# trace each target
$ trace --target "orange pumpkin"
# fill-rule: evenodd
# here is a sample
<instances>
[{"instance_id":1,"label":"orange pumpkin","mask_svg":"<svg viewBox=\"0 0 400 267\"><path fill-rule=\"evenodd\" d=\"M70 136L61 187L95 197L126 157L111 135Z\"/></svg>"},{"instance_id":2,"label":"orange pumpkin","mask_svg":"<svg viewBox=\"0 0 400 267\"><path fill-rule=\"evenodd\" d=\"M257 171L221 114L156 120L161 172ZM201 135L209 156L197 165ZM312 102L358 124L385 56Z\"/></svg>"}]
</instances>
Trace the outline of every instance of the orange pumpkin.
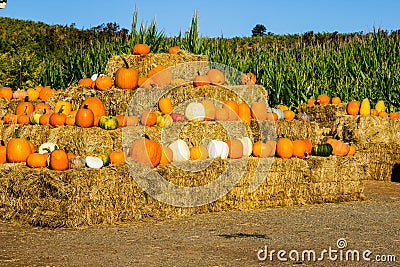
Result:
<instances>
[{"instance_id":1,"label":"orange pumpkin","mask_svg":"<svg viewBox=\"0 0 400 267\"><path fill-rule=\"evenodd\" d=\"M347 110L347 114L352 115L358 115L359 113L360 108L361 104L359 101L355 100L350 100L352 101L348 102L346 109Z\"/></svg>"},{"instance_id":2,"label":"orange pumpkin","mask_svg":"<svg viewBox=\"0 0 400 267\"><path fill-rule=\"evenodd\" d=\"M9 87L2 87L0 90L0 97L8 100L11 100L13 96L13 92L11 88Z\"/></svg>"},{"instance_id":3,"label":"orange pumpkin","mask_svg":"<svg viewBox=\"0 0 400 267\"><path fill-rule=\"evenodd\" d=\"M58 112L60 113L52 113L49 118L49 124L56 127L60 126L64 126L65 124L67 115L63 114L65 113ZM39 122L40 124L40 120L39 118ZM41 118L43 115L40 117Z\"/></svg>"},{"instance_id":4,"label":"orange pumpkin","mask_svg":"<svg viewBox=\"0 0 400 267\"><path fill-rule=\"evenodd\" d=\"M382 111L378 113L378 116L381 117L387 118L389 115L386 111Z\"/></svg>"},{"instance_id":5,"label":"orange pumpkin","mask_svg":"<svg viewBox=\"0 0 400 267\"><path fill-rule=\"evenodd\" d=\"M128 63L124 57L122 57L124 64L125 62L125 67L120 67L115 74L115 84L118 88L131 90L134 89L138 86L138 81L139 77L138 76L138 72L136 69L129 67Z\"/></svg>"},{"instance_id":6,"label":"orange pumpkin","mask_svg":"<svg viewBox=\"0 0 400 267\"><path fill-rule=\"evenodd\" d=\"M209 79L211 84L217 85L221 85L225 83L225 76L223 72L217 69L210 69L209 71L208 69L207 75Z\"/></svg>"},{"instance_id":7,"label":"orange pumpkin","mask_svg":"<svg viewBox=\"0 0 400 267\"><path fill-rule=\"evenodd\" d=\"M34 88L31 88L27 89L27 91L28 99L32 101L33 100L37 100L39 97L39 91L36 91Z\"/></svg>"},{"instance_id":8,"label":"orange pumpkin","mask_svg":"<svg viewBox=\"0 0 400 267\"><path fill-rule=\"evenodd\" d=\"M135 160L144 164L150 167L155 167L160 163L162 151L161 149L161 145L156 142L156 141L145 138L141 138L136 140L132 143L130 147L129 152L130 157Z\"/></svg>"},{"instance_id":9,"label":"orange pumpkin","mask_svg":"<svg viewBox=\"0 0 400 267\"><path fill-rule=\"evenodd\" d=\"M265 102L261 101L257 102L253 102L251 105L251 110L252 118L258 121L266 120L267 118L267 106Z\"/></svg>"},{"instance_id":10,"label":"orange pumpkin","mask_svg":"<svg viewBox=\"0 0 400 267\"><path fill-rule=\"evenodd\" d=\"M180 47L178 46L173 46L169 48L168 51L169 54L176 54L180 51Z\"/></svg>"},{"instance_id":11,"label":"orange pumpkin","mask_svg":"<svg viewBox=\"0 0 400 267\"><path fill-rule=\"evenodd\" d=\"M170 164L173 158L173 151L170 147L162 145L162 156L161 154L160 164Z\"/></svg>"},{"instance_id":12,"label":"orange pumpkin","mask_svg":"<svg viewBox=\"0 0 400 267\"><path fill-rule=\"evenodd\" d=\"M240 83L243 85L250 85L248 84L252 85L256 83L256 78L255 74L254 74L250 72L246 72L248 73L243 73L240 78Z\"/></svg>"},{"instance_id":13,"label":"orange pumpkin","mask_svg":"<svg viewBox=\"0 0 400 267\"><path fill-rule=\"evenodd\" d=\"M71 113L66 116L66 118L65 125L72 126L76 125L75 124L75 121L76 115L78 111L79 110L74 110L70 112Z\"/></svg>"},{"instance_id":14,"label":"orange pumpkin","mask_svg":"<svg viewBox=\"0 0 400 267\"><path fill-rule=\"evenodd\" d=\"M228 112L229 117L228 120L231 121L235 121L239 119L239 114L238 116L239 110L239 106L237 102L233 100L226 100L223 104L223 108L226 108Z\"/></svg>"},{"instance_id":15,"label":"orange pumpkin","mask_svg":"<svg viewBox=\"0 0 400 267\"><path fill-rule=\"evenodd\" d=\"M18 103L15 114L18 115L28 115L34 111L35 109L34 104L32 102L28 101L28 97L26 97L24 101Z\"/></svg>"},{"instance_id":16,"label":"orange pumpkin","mask_svg":"<svg viewBox=\"0 0 400 267\"><path fill-rule=\"evenodd\" d=\"M86 104L76 112L75 121L75 125L80 127L87 128L92 127L94 124L94 114L92 110L88 108L88 105Z\"/></svg>"},{"instance_id":17,"label":"orange pumpkin","mask_svg":"<svg viewBox=\"0 0 400 267\"><path fill-rule=\"evenodd\" d=\"M245 124L250 125L251 121L251 110L249 106L245 103L240 103L238 107L238 115L241 121L243 121Z\"/></svg>"},{"instance_id":18,"label":"orange pumpkin","mask_svg":"<svg viewBox=\"0 0 400 267\"><path fill-rule=\"evenodd\" d=\"M171 73L166 67L162 66L155 66L154 68L150 70L148 74L148 78L151 78L153 83L157 86L162 87L170 84L172 80L172 75Z\"/></svg>"},{"instance_id":19,"label":"orange pumpkin","mask_svg":"<svg viewBox=\"0 0 400 267\"><path fill-rule=\"evenodd\" d=\"M264 143L261 140L254 143L253 146L252 152L255 157L265 158L274 156L275 155L276 147L276 142L273 140L269 140Z\"/></svg>"},{"instance_id":20,"label":"orange pumpkin","mask_svg":"<svg viewBox=\"0 0 400 267\"><path fill-rule=\"evenodd\" d=\"M336 96L333 96L331 100L332 104L340 104L341 102L341 101L340 97Z\"/></svg>"},{"instance_id":21,"label":"orange pumpkin","mask_svg":"<svg viewBox=\"0 0 400 267\"><path fill-rule=\"evenodd\" d=\"M276 155L282 158L291 158L293 154L293 142L288 138L280 138L277 140L276 149Z\"/></svg>"},{"instance_id":22,"label":"orange pumpkin","mask_svg":"<svg viewBox=\"0 0 400 267\"><path fill-rule=\"evenodd\" d=\"M229 119L229 113L227 109L225 108L217 108L215 111L215 120L222 121L228 121Z\"/></svg>"},{"instance_id":23,"label":"orange pumpkin","mask_svg":"<svg viewBox=\"0 0 400 267\"><path fill-rule=\"evenodd\" d=\"M152 89L155 86L153 80L150 78L146 77L142 77L138 79L138 86L142 88L148 89Z\"/></svg>"},{"instance_id":24,"label":"orange pumpkin","mask_svg":"<svg viewBox=\"0 0 400 267\"><path fill-rule=\"evenodd\" d=\"M303 140L295 140L291 143L293 143L293 156L297 157L298 158L303 159L307 157L308 153L307 154L308 150L307 145Z\"/></svg>"},{"instance_id":25,"label":"orange pumpkin","mask_svg":"<svg viewBox=\"0 0 400 267\"><path fill-rule=\"evenodd\" d=\"M324 94L320 94L320 96L319 94L316 100L317 103L321 105L329 104L330 102L330 97L328 95Z\"/></svg>"},{"instance_id":26,"label":"orange pumpkin","mask_svg":"<svg viewBox=\"0 0 400 267\"><path fill-rule=\"evenodd\" d=\"M284 119L287 120L291 121L294 120L295 116L295 112L291 110L286 110L282 112L285 114L284 115Z\"/></svg>"},{"instance_id":27,"label":"orange pumpkin","mask_svg":"<svg viewBox=\"0 0 400 267\"><path fill-rule=\"evenodd\" d=\"M84 87L86 88L90 88L93 82L93 80L92 79L87 77L88 78L83 78L78 81L78 86Z\"/></svg>"},{"instance_id":28,"label":"orange pumpkin","mask_svg":"<svg viewBox=\"0 0 400 267\"><path fill-rule=\"evenodd\" d=\"M4 123L9 124L16 124L18 121L18 115L9 113L7 114L3 117Z\"/></svg>"},{"instance_id":29,"label":"orange pumpkin","mask_svg":"<svg viewBox=\"0 0 400 267\"><path fill-rule=\"evenodd\" d=\"M49 165L50 169L54 170L63 171L68 169L69 167L69 161L67 153L63 150L59 149L56 149L50 153L49 160Z\"/></svg>"},{"instance_id":30,"label":"orange pumpkin","mask_svg":"<svg viewBox=\"0 0 400 267\"><path fill-rule=\"evenodd\" d=\"M116 151L112 151L109 155L110 159L110 163L113 164L120 164L125 162L125 153L123 151L119 150L114 150Z\"/></svg>"},{"instance_id":31,"label":"orange pumpkin","mask_svg":"<svg viewBox=\"0 0 400 267\"><path fill-rule=\"evenodd\" d=\"M1 140L0 149L0 164L3 164L7 162L7 158L6 156L7 154L6 149L6 145L5 145L3 140Z\"/></svg>"},{"instance_id":32,"label":"orange pumpkin","mask_svg":"<svg viewBox=\"0 0 400 267\"><path fill-rule=\"evenodd\" d=\"M40 102L38 103L37 103L35 107L35 111L38 110L51 110L51 109L50 105L44 102Z\"/></svg>"},{"instance_id":33,"label":"orange pumpkin","mask_svg":"<svg viewBox=\"0 0 400 267\"><path fill-rule=\"evenodd\" d=\"M98 118L106 115L106 111L105 107L103 103L99 98L95 97L88 97L81 103L80 108L83 108L84 105L88 105L88 108L92 110L94 114L95 118Z\"/></svg>"},{"instance_id":34,"label":"orange pumpkin","mask_svg":"<svg viewBox=\"0 0 400 267\"><path fill-rule=\"evenodd\" d=\"M145 111L141 114L141 118L140 121L142 125L148 126L152 126L156 124L157 120L157 114L155 112L151 111Z\"/></svg>"},{"instance_id":35,"label":"orange pumpkin","mask_svg":"<svg viewBox=\"0 0 400 267\"><path fill-rule=\"evenodd\" d=\"M356 146L353 144L352 143L349 147L349 151L347 155L349 156L353 156L356 152Z\"/></svg>"},{"instance_id":36,"label":"orange pumpkin","mask_svg":"<svg viewBox=\"0 0 400 267\"><path fill-rule=\"evenodd\" d=\"M228 148L229 148L228 157L233 159L237 159L242 157L243 155L243 143L238 139L229 139L231 140L227 140Z\"/></svg>"},{"instance_id":37,"label":"orange pumpkin","mask_svg":"<svg viewBox=\"0 0 400 267\"><path fill-rule=\"evenodd\" d=\"M95 87L97 90L104 91L111 89L113 84L111 77L110 77L106 75L101 75L97 77L95 81Z\"/></svg>"},{"instance_id":38,"label":"orange pumpkin","mask_svg":"<svg viewBox=\"0 0 400 267\"><path fill-rule=\"evenodd\" d=\"M39 153L33 153L29 155L26 161L26 165L29 167L34 168L43 168L47 166L47 161L48 153L41 154Z\"/></svg>"},{"instance_id":39,"label":"orange pumpkin","mask_svg":"<svg viewBox=\"0 0 400 267\"><path fill-rule=\"evenodd\" d=\"M56 92L56 90L51 88L50 86L46 86L42 88L39 93L39 99L40 99L44 101L46 101L50 100L51 96Z\"/></svg>"},{"instance_id":40,"label":"orange pumpkin","mask_svg":"<svg viewBox=\"0 0 400 267\"><path fill-rule=\"evenodd\" d=\"M44 125L49 124L50 118L52 114L50 113L46 113L42 115L41 115L39 119L39 123L40 125Z\"/></svg>"},{"instance_id":41,"label":"orange pumpkin","mask_svg":"<svg viewBox=\"0 0 400 267\"><path fill-rule=\"evenodd\" d=\"M205 116L204 120L209 121L211 121L215 119L216 113L216 108L213 101L212 101L208 99L204 99L200 101L203 105L205 110Z\"/></svg>"},{"instance_id":42,"label":"orange pumpkin","mask_svg":"<svg viewBox=\"0 0 400 267\"><path fill-rule=\"evenodd\" d=\"M306 151L308 155L311 155L312 149L313 144L312 143L309 139L303 139L301 140L305 143L306 147Z\"/></svg>"},{"instance_id":43,"label":"orange pumpkin","mask_svg":"<svg viewBox=\"0 0 400 267\"><path fill-rule=\"evenodd\" d=\"M307 103L306 101L307 105L314 105L316 101L314 98L311 98L307 99Z\"/></svg>"},{"instance_id":44,"label":"orange pumpkin","mask_svg":"<svg viewBox=\"0 0 400 267\"><path fill-rule=\"evenodd\" d=\"M167 97L161 97L158 102L158 106L160 110L163 114L170 114L172 111L173 110L172 103L171 99Z\"/></svg>"},{"instance_id":45,"label":"orange pumpkin","mask_svg":"<svg viewBox=\"0 0 400 267\"><path fill-rule=\"evenodd\" d=\"M350 145L342 142L336 139L332 138L328 138L326 142L326 143L331 144L332 148L333 148L332 152L332 156L333 155L343 156L348 154L350 147Z\"/></svg>"},{"instance_id":46,"label":"orange pumpkin","mask_svg":"<svg viewBox=\"0 0 400 267\"><path fill-rule=\"evenodd\" d=\"M7 162L11 163L26 162L26 161L28 157L32 152L32 150L30 144L29 144L27 139L20 137L18 130L17 128L15 131L15 137L10 140L7 144L6 149L6 156Z\"/></svg>"},{"instance_id":47,"label":"orange pumpkin","mask_svg":"<svg viewBox=\"0 0 400 267\"><path fill-rule=\"evenodd\" d=\"M132 49L132 53L136 55L143 55L148 54L150 53L150 49L149 45L145 44L135 44Z\"/></svg>"}]
</instances>

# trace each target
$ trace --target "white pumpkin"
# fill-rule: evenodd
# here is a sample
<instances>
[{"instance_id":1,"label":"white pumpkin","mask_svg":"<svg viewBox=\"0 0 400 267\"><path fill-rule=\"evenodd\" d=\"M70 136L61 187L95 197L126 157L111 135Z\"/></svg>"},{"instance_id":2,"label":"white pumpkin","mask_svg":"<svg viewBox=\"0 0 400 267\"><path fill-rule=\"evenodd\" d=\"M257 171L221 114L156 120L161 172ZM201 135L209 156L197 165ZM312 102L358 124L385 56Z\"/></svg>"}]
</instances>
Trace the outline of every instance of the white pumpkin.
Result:
<instances>
[{"instance_id":1,"label":"white pumpkin","mask_svg":"<svg viewBox=\"0 0 400 267\"><path fill-rule=\"evenodd\" d=\"M50 153L55 150L60 148L58 146L58 145L54 143L50 142L46 142L46 143L41 144L38 149L38 153L41 154Z\"/></svg>"},{"instance_id":2,"label":"white pumpkin","mask_svg":"<svg viewBox=\"0 0 400 267\"><path fill-rule=\"evenodd\" d=\"M222 141L220 141L220 144L222 148L221 155L220 154L221 159L225 159L228 158L229 151L229 147L227 143Z\"/></svg>"},{"instance_id":3,"label":"white pumpkin","mask_svg":"<svg viewBox=\"0 0 400 267\"><path fill-rule=\"evenodd\" d=\"M240 138L238 139L242 142L243 146L243 156L250 156L252 154L252 150L253 144L250 138L248 137L242 137L244 138Z\"/></svg>"},{"instance_id":4,"label":"white pumpkin","mask_svg":"<svg viewBox=\"0 0 400 267\"><path fill-rule=\"evenodd\" d=\"M181 139L177 139L168 146L173 152L173 161L185 161L190 159L190 151L188 146L185 141Z\"/></svg>"},{"instance_id":5,"label":"white pumpkin","mask_svg":"<svg viewBox=\"0 0 400 267\"><path fill-rule=\"evenodd\" d=\"M221 157L219 158L225 159L228 157L229 149L229 147L227 143L220 140L211 140L208 144L207 148L208 152L210 158L216 158Z\"/></svg>"},{"instance_id":6,"label":"white pumpkin","mask_svg":"<svg viewBox=\"0 0 400 267\"><path fill-rule=\"evenodd\" d=\"M206 112L203 104L201 103L195 102L191 102L193 103L189 103L185 110L185 116L188 120L193 121L200 121L204 120L206 116Z\"/></svg>"},{"instance_id":7,"label":"white pumpkin","mask_svg":"<svg viewBox=\"0 0 400 267\"><path fill-rule=\"evenodd\" d=\"M104 164L102 159L98 157L91 156L87 156L85 159L85 160L87 167L91 168L95 168L98 169L104 166L102 165Z\"/></svg>"}]
</instances>

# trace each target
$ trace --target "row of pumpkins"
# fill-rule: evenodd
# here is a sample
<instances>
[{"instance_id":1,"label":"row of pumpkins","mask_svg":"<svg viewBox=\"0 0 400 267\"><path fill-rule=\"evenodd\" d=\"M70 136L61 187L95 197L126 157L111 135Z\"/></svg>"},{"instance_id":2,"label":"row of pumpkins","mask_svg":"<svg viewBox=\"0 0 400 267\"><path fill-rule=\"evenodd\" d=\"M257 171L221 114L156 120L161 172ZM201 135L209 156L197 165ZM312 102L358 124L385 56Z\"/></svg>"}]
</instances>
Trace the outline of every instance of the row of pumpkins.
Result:
<instances>
[{"instance_id":1,"label":"row of pumpkins","mask_svg":"<svg viewBox=\"0 0 400 267\"><path fill-rule=\"evenodd\" d=\"M155 167L159 164L167 164L174 162L193 160L200 160L220 158L224 159L228 158L235 159L252 156L262 158L277 156L283 158L287 158L296 157L302 159L306 158L310 155L321 156L338 155L336 156L354 155L356 149L354 145L351 145L332 138L328 138L325 143L313 144L307 139L299 139L292 141L291 139L283 137L276 140L258 141L254 143L249 137L240 138L227 140L226 142L219 140L211 140L206 146L200 145L194 145L190 148L184 140L178 139L167 145L163 145L145 136L132 142L127 156L150 167ZM124 152L120 150L113 151L109 154L93 155L89 155L84 158L58 148L56 144L48 142L41 144L37 149L30 140L20 136L16 128L15 135L7 144L0 145L0 164L9 163L18 163L25 162L28 167L35 168L42 168L47 167L53 170L79 169L85 167L100 168L109 164L117 164L125 162L126 156Z\"/></svg>"},{"instance_id":2,"label":"row of pumpkins","mask_svg":"<svg viewBox=\"0 0 400 267\"><path fill-rule=\"evenodd\" d=\"M288 159L294 157L304 159L310 155L327 157L331 155L342 156L350 156L354 155L356 151L356 147L352 144L345 143L333 138L329 138L323 143L314 144L308 139L299 139L293 140L283 137L276 140L258 141L254 143L249 137L230 139L225 142L221 140L210 140L206 146L200 145L194 145L189 148L188 144L182 139L177 139L168 145L164 145L152 140L145 136L145 137L135 140L130 147L129 152L129 157L150 167L155 167L159 164L168 164L172 162L178 162L192 160L204 160L208 158L213 159L217 158L226 159L238 159L251 156L260 158L277 157Z\"/></svg>"},{"instance_id":3,"label":"row of pumpkins","mask_svg":"<svg viewBox=\"0 0 400 267\"><path fill-rule=\"evenodd\" d=\"M135 126L141 123L142 125L149 126L157 125L161 127L167 127L172 125L172 122L187 120L194 121L204 120L209 121L215 120L222 121L235 121L240 120L249 125L252 119L259 120L276 120L280 119L291 120L295 119L295 113L281 105L283 108L268 108L267 104L261 101L251 103L251 105L244 103L239 104L233 100L226 100L221 106L217 107L212 100L206 99L188 104L185 109L184 114L173 112L173 107L171 99L167 97L160 98L158 102L158 111L147 110L138 116L133 115L127 116L121 115L111 116L107 116L105 106L99 98L95 97L87 97L81 104L79 109L73 111L71 102L61 100L56 103L54 109L51 109L50 105L44 102L40 102L35 105L27 99L20 101L16 107L15 113L7 113L3 118L3 123L8 124L38 124L42 125L49 124L56 127L65 125L82 127L86 128L96 126L109 130L125 126Z\"/></svg>"},{"instance_id":4,"label":"row of pumpkins","mask_svg":"<svg viewBox=\"0 0 400 267\"><path fill-rule=\"evenodd\" d=\"M400 118L400 112L392 111L387 113L385 103L383 100L378 100L374 106L372 106L368 98L364 98L361 102L354 99L348 102L346 106L346 111L348 115L376 116L385 117L396 118ZM310 97L307 101L307 105L312 105L319 104L317 105L336 104L340 104L341 100L337 95L331 98L325 94L319 94L316 99Z\"/></svg>"},{"instance_id":5,"label":"row of pumpkins","mask_svg":"<svg viewBox=\"0 0 400 267\"><path fill-rule=\"evenodd\" d=\"M91 155L84 157L78 156L71 152L66 152L65 150L59 149L58 145L54 143L48 142L41 144L37 149L35 146L28 138L20 137L18 129L15 129L15 136L7 142L7 144L2 143L0 146L0 164L9 163L26 163L27 166L31 168L43 168L47 167L53 170L63 171L69 169L80 169L84 167L99 168L112 164L119 164L125 162L125 153L120 150L115 150L108 154L105 153L100 155Z\"/></svg>"}]
</instances>

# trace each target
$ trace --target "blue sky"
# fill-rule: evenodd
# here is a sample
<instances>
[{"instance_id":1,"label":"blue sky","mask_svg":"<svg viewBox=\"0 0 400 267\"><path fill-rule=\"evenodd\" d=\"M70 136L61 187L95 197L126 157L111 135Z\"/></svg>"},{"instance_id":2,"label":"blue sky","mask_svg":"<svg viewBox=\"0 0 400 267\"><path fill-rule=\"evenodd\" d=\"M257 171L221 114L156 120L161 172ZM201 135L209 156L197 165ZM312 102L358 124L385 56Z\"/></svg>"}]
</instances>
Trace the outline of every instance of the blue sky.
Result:
<instances>
[{"instance_id":1,"label":"blue sky","mask_svg":"<svg viewBox=\"0 0 400 267\"><path fill-rule=\"evenodd\" d=\"M181 0L176 1L142 0L8 0L6 8L0 10L0 16L45 22L51 24L69 25L75 23L77 28L90 28L108 22L116 22L123 28L131 29L132 16L135 3L139 14L139 22L149 23L155 17L159 29L164 31L168 36L175 36L188 29L195 9L198 8L200 31L203 36L220 37L250 36L252 28L257 24L262 24L266 26L267 30L275 34L298 34L313 30L315 32L332 32L337 31L341 33L356 32L367 32L379 27L388 31L400 29L400 0L277 0L273 1L265 0L232 0L228 1L208 0L199 1Z\"/></svg>"}]
</instances>

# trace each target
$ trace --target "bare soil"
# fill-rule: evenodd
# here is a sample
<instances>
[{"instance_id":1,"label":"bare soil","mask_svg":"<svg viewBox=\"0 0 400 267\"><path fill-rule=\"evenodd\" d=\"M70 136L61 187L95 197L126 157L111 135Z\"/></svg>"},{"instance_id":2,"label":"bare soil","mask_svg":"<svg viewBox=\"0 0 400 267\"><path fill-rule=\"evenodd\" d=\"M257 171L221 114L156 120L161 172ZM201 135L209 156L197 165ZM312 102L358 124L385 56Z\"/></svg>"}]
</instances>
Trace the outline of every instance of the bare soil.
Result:
<instances>
[{"instance_id":1,"label":"bare soil","mask_svg":"<svg viewBox=\"0 0 400 267\"><path fill-rule=\"evenodd\" d=\"M366 201L358 202L334 203L296 207L267 209L248 212L227 212L204 214L168 221L139 223L115 226L96 226L84 228L64 229L48 229L0 222L0 266L280 266L398 266L400 261L400 183L368 181L365 188ZM295 260L282 261L278 259L276 251L271 260L268 256L265 260L260 260L258 255L263 258L266 245L269 252L282 250L288 253L282 257L289 258L288 254L292 249L301 253L307 250L314 250L319 258L323 250L337 250L337 260L328 259L328 254L324 254L321 261L306 258ZM349 257L347 261L344 255L340 261L340 253L346 254L349 250L362 252L366 250L371 250L370 262L363 260L361 253L359 262ZM343 237L348 245L339 250L337 241ZM375 261L377 255L386 260L384 263Z\"/></svg>"}]
</instances>

